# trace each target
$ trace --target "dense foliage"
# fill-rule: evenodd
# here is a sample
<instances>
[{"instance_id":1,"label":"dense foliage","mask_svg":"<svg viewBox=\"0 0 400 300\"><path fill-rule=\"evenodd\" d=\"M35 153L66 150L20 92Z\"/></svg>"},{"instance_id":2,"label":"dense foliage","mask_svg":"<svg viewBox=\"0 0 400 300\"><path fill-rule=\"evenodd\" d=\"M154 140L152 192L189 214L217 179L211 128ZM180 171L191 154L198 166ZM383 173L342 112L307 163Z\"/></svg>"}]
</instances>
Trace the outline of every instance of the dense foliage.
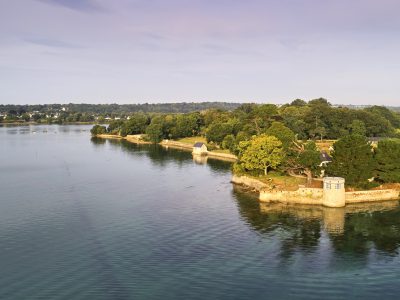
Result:
<instances>
[{"instance_id":1,"label":"dense foliage","mask_svg":"<svg viewBox=\"0 0 400 300\"><path fill-rule=\"evenodd\" d=\"M368 186L368 180L375 176L378 181L383 182L398 181L397 173L398 160L391 156L391 164L384 160L388 152L396 153L396 146L380 143L382 150L374 150L367 138L399 137L400 115L394 111L380 106L374 106L361 109L351 109L344 107L334 107L327 100L320 98L308 102L298 99L289 104L278 106L271 104L243 104L231 111L215 109L186 113L151 113L137 112L120 119L111 120L106 130L110 134L128 135L141 134L148 140L156 143L166 139L177 139L195 136L203 136L207 141L209 148L226 149L239 156L239 163L235 166L245 172L259 173L267 173L269 169L275 169L294 175L302 174L307 176L309 182L320 173L320 152L314 141L325 139L339 140L334 144L333 161L325 172L330 175L345 177L347 184L354 186ZM97 128L94 132L105 130Z\"/></svg>"},{"instance_id":2,"label":"dense foliage","mask_svg":"<svg viewBox=\"0 0 400 300\"><path fill-rule=\"evenodd\" d=\"M377 165L375 174L378 181L383 182L400 182L400 139L388 139L386 140L379 141L377 149L375 151L375 156Z\"/></svg>"},{"instance_id":3,"label":"dense foliage","mask_svg":"<svg viewBox=\"0 0 400 300\"><path fill-rule=\"evenodd\" d=\"M106 134L107 132L107 130L105 126L97 125L96 125L90 130L92 131L90 131L93 136L97 135Z\"/></svg>"},{"instance_id":4,"label":"dense foliage","mask_svg":"<svg viewBox=\"0 0 400 300\"><path fill-rule=\"evenodd\" d=\"M240 165L246 170L259 170L263 171L266 176L268 172L268 168L275 168L281 164L283 160L285 153L282 146L282 142L274 136L270 136L263 134L259 136L254 136L248 141L243 141L239 143L239 157Z\"/></svg>"},{"instance_id":5,"label":"dense foliage","mask_svg":"<svg viewBox=\"0 0 400 300\"><path fill-rule=\"evenodd\" d=\"M288 150L286 162L286 168L289 173L304 173L307 177L308 183L312 182L313 175L315 175L320 170L319 166L321 161L320 160L320 152L317 147L314 141L303 142L301 141L293 141L291 146Z\"/></svg>"},{"instance_id":6,"label":"dense foliage","mask_svg":"<svg viewBox=\"0 0 400 300\"><path fill-rule=\"evenodd\" d=\"M336 142L333 147L332 157L333 161L328 166L327 173L332 176L345 177L347 185L365 187L368 185L368 179L372 178L375 167L375 161L371 145L366 138L360 135L347 135Z\"/></svg>"},{"instance_id":7,"label":"dense foliage","mask_svg":"<svg viewBox=\"0 0 400 300\"><path fill-rule=\"evenodd\" d=\"M394 137L399 134L395 130L400 127L400 114L381 106L375 106L357 110L340 107L333 107L324 99L316 99L308 102L296 100L291 103L279 107L272 104L244 104L231 111L216 109L209 109L204 111L178 114L142 113L129 114L120 125L116 127L123 135L145 133L148 126L152 125L152 131L158 130L157 134L163 138L177 138L198 135L205 135L207 141L230 149L234 147L233 143L237 145L243 140L247 140L254 135L266 134L278 137L282 142L285 148L289 147L295 136L299 139L337 139L348 134L356 134L369 137ZM228 140L223 143L228 135Z\"/></svg>"}]
</instances>

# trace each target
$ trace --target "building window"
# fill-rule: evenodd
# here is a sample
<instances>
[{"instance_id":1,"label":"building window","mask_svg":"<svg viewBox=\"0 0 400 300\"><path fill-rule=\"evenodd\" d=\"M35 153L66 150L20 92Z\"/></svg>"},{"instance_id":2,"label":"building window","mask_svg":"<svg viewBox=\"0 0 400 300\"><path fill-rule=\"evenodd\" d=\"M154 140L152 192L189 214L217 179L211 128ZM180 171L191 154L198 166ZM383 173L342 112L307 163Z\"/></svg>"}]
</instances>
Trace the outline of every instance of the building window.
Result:
<instances>
[{"instance_id":1,"label":"building window","mask_svg":"<svg viewBox=\"0 0 400 300\"><path fill-rule=\"evenodd\" d=\"M330 183L326 183L326 187L324 188L328 189L331 189L331 184Z\"/></svg>"},{"instance_id":2,"label":"building window","mask_svg":"<svg viewBox=\"0 0 400 300\"><path fill-rule=\"evenodd\" d=\"M339 183L336 184L336 189L340 189L341 188L341 184Z\"/></svg>"}]
</instances>

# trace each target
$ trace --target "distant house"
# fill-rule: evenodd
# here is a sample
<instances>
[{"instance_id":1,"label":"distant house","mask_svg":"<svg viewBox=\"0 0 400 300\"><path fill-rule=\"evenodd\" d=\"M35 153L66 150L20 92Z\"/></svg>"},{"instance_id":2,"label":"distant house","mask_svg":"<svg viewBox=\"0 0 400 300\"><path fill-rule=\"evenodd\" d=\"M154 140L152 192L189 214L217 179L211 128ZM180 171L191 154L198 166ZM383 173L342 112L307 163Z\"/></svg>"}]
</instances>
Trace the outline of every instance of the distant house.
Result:
<instances>
[{"instance_id":1,"label":"distant house","mask_svg":"<svg viewBox=\"0 0 400 300\"><path fill-rule=\"evenodd\" d=\"M320 154L320 165L318 166L322 167L326 167L328 163L332 162L332 158L330 156L326 151L322 151Z\"/></svg>"},{"instance_id":2,"label":"distant house","mask_svg":"<svg viewBox=\"0 0 400 300\"><path fill-rule=\"evenodd\" d=\"M207 154L207 147L204 143L200 142L196 142L193 146L193 151L192 153L196 155L203 155Z\"/></svg>"},{"instance_id":3,"label":"distant house","mask_svg":"<svg viewBox=\"0 0 400 300\"><path fill-rule=\"evenodd\" d=\"M386 138L382 137L369 137L368 140L372 146L377 146L378 142Z\"/></svg>"}]
</instances>

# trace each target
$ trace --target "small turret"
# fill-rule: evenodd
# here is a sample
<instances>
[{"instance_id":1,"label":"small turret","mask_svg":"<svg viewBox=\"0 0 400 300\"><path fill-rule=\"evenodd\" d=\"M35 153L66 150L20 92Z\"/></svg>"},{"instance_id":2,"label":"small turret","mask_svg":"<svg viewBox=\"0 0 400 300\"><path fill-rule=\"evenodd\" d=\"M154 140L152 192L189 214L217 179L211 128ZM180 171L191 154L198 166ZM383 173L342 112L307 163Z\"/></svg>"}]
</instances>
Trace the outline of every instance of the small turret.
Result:
<instances>
[{"instance_id":1,"label":"small turret","mask_svg":"<svg viewBox=\"0 0 400 300\"><path fill-rule=\"evenodd\" d=\"M340 177L325 177L323 180L323 200L322 204L325 206L330 207L344 207L345 205L345 179Z\"/></svg>"}]
</instances>

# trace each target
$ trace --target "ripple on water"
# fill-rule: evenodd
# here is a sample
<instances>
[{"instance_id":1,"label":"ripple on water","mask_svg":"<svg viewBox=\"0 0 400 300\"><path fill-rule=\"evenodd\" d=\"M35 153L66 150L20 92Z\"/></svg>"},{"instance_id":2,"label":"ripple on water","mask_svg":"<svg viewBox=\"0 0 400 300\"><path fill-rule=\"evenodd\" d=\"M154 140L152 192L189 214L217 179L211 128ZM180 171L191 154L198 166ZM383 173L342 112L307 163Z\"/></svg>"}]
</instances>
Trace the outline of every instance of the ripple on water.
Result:
<instances>
[{"instance_id":1,"label":"ripple on water","mask_svg":"<svg viewBox=\"0 0 400 300\"><path fill-rule=\"evenodd\" d=\"M190 153L116 142L94 143L87 132L77 127L56 127L57 134L43 134L43 129L52 132L52 128L42 126L37 129L38 134L25 134L26 130L0 128L2 139L1 156L9 159L0 167L11 172L0 172L0 243L0 299L286 299L332 299L351 298L374 299L378 297L396 299L400 291L398 246L400 242L400 211L396 207L383 211L372 211L347 214L342 233L326 232L323 219L316 212L307 217L307 212L298 215L291 210L263 211L253 196L232 188L230 184L230 164L209 160L204 166L194 163Z\"/></svg>"}]
</instances>

